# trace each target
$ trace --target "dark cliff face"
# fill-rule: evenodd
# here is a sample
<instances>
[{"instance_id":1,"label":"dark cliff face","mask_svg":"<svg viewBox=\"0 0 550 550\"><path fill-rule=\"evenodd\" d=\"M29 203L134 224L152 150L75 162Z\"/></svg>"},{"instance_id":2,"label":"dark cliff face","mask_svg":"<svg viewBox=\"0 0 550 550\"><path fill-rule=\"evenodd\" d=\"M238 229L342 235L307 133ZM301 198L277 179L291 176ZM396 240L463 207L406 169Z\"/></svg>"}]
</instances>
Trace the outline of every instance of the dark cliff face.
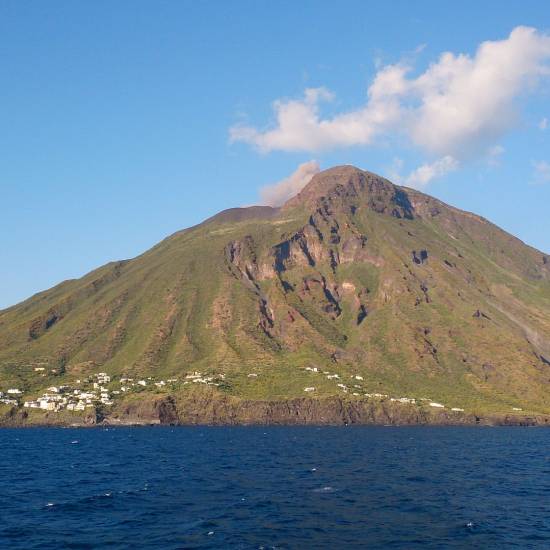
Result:
<instances>
[{"instance_id":1,"label":"dark cliff face","mask_svg":"<svg viewBox=\"0 0 550 550\"><path fill-rule=\"evenodd\" d=\"M149 418L153 418L153 423L165 424L180 425L357 425L485 425L508 425L541 426L550 425L550 416L538 415L491 415L479 416L449 411L437 411L415 406L368 400L352 400L335 397L321 399L299 398L281 401L261 401L214 397L206 395L178 402L169 397L161 406L157 407L158 415L140 417L142 422L149 423ZM132 419L140 423L139 414Z\"/></svg>"},{"instance_id":2,"label":"dark cliff face","mask_svg":"<svg viewBox=\"0 0 550 550\"><path fill-rule=\"evenodd\" d=\"M173 396L156 397L120 403L107 414L90 412L85 415L61 415L54 413L39 415L30 415L14 408L0 416L0 427L21 427L59 425L81 427L92 427L102 425L118 426L159 425L187 426L194 425L229 426L234 425L303 425L324 426L369 425L404 426L419 425L464 426L484 425L491 426L550 426L550 415L500 414L477 415L394 403L388 401L354 400L338 397L328 397L323 399L301 398L285 400L246 400L206 393L189 399L179 400Z\"/></svg>"},{"instance_id":3,"label":"dark cliff face","mask_svg":"<svg viewBox=\"0 0 550 550\"><path fill-rule=\"evenodd\" d=\"M103 370L116 376L177 378L182 385L187 373L224 374L223 390L211 398L223 418L282 418L320 418L322 402L338 408L339 400L381 392L391 397L430 398L471 414L506 414L515 409L540 413L550 412L550 337L550 263L546 255L535 250L476 215L461 211L417 191L400 187L372 173L344 165L320 173L296 196L281 208L257 207L227 210L201 224L172 235L136 259L109 264L79 280L69 281L0 313L0 387L18 385L31 395L50 385L61 385ZM350 413L384 422L381 412L370 412L370 405L346 405ZM142 414L170 419L172 407L165 403ZM137 405L130 400L127 411L116 409L121 418L134 416ZM318 400L300 401L309 386ZM295 412L284 412L286 403L301 403ZM253 416L246 407L275 411ZM182 401L178 399L176 417L181 421ZM232 412L233 398L240 400L237 412Z\"/></svg>"}]
</instances>

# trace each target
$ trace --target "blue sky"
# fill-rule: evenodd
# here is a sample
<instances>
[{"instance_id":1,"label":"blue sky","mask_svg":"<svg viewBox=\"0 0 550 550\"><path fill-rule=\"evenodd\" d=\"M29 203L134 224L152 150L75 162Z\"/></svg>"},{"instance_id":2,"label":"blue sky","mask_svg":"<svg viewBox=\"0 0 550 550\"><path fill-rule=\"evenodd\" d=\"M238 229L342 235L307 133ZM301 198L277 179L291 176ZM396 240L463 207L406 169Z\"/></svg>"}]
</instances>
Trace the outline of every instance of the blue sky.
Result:
<instances>
[{"instance_id":1,"label":"blue sky","mask_svg":"<svg viewBox=\"0 0 550 550\"><path fill-rule=\"evenodd\" d=\"M0 6L0 50L2 58L0 122L0 309L66 279L77 277L108 261L136 256L172 232L196 223L224 208L260 202L260 188L284 180L303 163L324 168L337 164L353 164L415 186L454 205L481 214L537 248L550 253L550 79L543 69L549 66L550 4L541 1L431 2L298 2L34 1L4 0ZM306 108L305 118L299 113L289 128L280 128L273 102L283 107ZM307 127L308 108L316 112L314 124ZM477 47L488 40L497 45L479 52ZM523 33L510 34L520 26L533 28Z\"/></svg>"}]
</instances>

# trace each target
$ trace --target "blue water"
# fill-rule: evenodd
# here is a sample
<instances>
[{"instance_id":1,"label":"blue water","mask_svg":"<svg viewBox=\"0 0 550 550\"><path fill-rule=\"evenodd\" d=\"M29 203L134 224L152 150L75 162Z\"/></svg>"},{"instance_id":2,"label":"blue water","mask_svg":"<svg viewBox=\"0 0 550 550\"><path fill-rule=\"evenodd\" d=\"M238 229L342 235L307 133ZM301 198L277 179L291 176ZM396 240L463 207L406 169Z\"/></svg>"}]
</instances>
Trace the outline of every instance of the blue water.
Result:
<instances>
[{"instance_id":1,"label":"blue water","mask_svg":"<svg viewBox=\"0 0 550 550\"><path fill-rule=\"evenodd\" d=\"M4 548L163 548L465 548L550 548L550 430L531 428L342 427L236 428L156 428L40 429L0 429L0 545Z\"/></svg>"}]
</instances>

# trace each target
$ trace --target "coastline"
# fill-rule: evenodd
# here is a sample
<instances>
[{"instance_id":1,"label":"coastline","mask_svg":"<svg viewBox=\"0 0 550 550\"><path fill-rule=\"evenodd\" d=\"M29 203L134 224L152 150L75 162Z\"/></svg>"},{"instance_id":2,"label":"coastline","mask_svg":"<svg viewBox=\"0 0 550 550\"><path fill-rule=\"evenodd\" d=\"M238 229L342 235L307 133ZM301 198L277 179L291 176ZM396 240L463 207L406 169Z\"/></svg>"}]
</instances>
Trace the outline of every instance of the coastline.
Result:
<instances>
[{"instance_id":1,"label":"coastline","mask_svg":"<svg viewBox=\"0 0 550 550\"><path fill-rule=\"evenodd\" d=\"M392 403L387 401L351 400L338 397L316 398L297 398L286 400L248 400L225 396L196 396L191 399L179 400L169 395L145 400L122 402L108 411L89 410L85 415L42 412L30 413L15 406L0 416L0 428L27 427L73 427L169 425L178 426L245 426L250 425L273 426L336 426L357 425L390 426L550 426L550 415L538 414L516 414L496 413L480 414L456 412L448 410L431 410L425 407Z\"/></svg>"}]
</instances>

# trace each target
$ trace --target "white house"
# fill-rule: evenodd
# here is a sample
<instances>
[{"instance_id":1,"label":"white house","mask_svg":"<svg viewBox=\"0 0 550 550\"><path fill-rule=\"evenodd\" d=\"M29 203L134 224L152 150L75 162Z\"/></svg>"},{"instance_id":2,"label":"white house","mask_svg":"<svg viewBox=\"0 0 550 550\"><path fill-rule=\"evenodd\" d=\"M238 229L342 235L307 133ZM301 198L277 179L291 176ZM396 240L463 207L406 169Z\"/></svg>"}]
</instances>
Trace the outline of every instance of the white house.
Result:
<instances>
[{"instance_id":1,"label":"white house","mask_svg":"<svg viewBox=\"0 0 550 550\"><path fill-rule=\"evenodd\" d=\"M39 402L40 408L46 410L50 410L55 411L57 408L57 403L48 399L40 399Z\"/></svg>"}]
</instances>

